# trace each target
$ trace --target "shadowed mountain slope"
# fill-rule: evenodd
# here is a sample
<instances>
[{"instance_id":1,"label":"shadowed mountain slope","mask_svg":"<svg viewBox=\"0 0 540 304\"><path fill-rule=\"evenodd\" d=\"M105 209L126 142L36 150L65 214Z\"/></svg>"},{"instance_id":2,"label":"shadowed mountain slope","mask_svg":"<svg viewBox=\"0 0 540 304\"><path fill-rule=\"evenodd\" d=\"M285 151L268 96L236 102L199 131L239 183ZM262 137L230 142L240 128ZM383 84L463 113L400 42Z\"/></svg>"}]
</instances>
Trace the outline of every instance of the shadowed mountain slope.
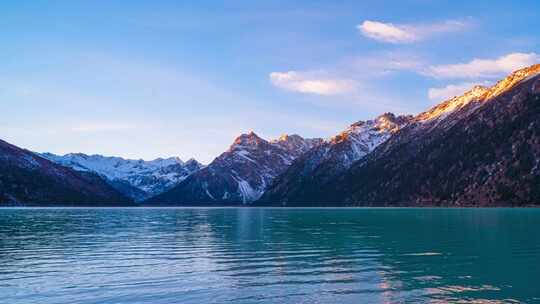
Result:
<instances>
[{"instance_id":1,"label":"shadowed mountain slope","mask_svg":"<svg viewBox=\"0 0 540 304\"><path fill-rule=\"evenodd\" d=\"M63 166L58 165L32 152L20 148L0 140L0 205L27 205L48 206L52 205L89 206L112 206L131 205L130 200L114 189L97 175L90 173L82 173Z\"/></svg>"},{"instance_id":2,"label":"shadowed mountain slope","mask_svg":"<svg viewBox=\"0 0 540 304\"><path fill-rule=\"evenodd\" d=\"M370 154L356 162L343 174L333 179L320 182L317 188L298 196L282 196L281 201L291 206L314 205L450 205L454 206L471 205L480 206L540 204L540 65L536 65L517 71L490 88L476 87L462 96L450 99L417 116L405 127L396 132L389 140L382 144Z\"/></svg>"}]
</instances>

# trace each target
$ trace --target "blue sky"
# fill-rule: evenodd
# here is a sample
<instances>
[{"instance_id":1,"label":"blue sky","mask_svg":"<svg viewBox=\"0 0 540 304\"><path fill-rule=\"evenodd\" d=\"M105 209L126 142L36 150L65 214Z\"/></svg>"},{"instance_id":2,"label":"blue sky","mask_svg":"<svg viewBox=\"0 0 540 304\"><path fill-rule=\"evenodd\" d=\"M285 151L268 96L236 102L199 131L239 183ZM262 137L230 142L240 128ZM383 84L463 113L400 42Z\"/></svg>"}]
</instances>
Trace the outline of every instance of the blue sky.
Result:
<instances>
[{"instance_id":1,"label":"blue sky","mask_svg":"<svg viewBox=\"0 0 540 304\"><path fill-rule=\"evenodd\" d=\"M3 111L0 121L0 138L33 151L58 153L81 152L149 159L168 156L193 157L207 163L227 148L237 135L253 130L267 139L284 133L295 133L308 137L325 137L333 135L355 121L369 119L387 111L415 114L476 84L489 84L516 68L540 61L540 1L438 1L432 0L398 1L27 1L3 1L0 5L0 100Z\"/></svg>"}]
</instances>

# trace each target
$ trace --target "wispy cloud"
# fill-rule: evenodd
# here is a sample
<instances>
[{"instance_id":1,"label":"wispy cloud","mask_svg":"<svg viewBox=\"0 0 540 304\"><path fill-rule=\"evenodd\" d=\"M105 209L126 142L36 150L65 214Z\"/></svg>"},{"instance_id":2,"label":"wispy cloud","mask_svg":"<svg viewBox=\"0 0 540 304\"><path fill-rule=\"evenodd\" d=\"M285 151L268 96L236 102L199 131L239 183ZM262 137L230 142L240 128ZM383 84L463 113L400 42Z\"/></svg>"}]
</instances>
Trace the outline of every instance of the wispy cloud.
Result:
<instances>
[{"instance_id":1,"label":"wispy cloud","mask_svg":"<svg viewBox=\"0 0 540 304\"><path fill-rule=\"evenodd\" d=\"M353 91L355 87L355 81L347 79L334 78L328 77L319 73L302 72L294 71L289 71L287 72L272 72L269 76L270 82L276 87L287 90L301 93L321 95L335 95L347 93Z\"/></svg>"},{"instance_id":2,"label":"wispy cloud","mask_svg":"<svg viewBox=\"0 0 540 304\"><path fill-rule=\"evenodd\" d=\"M364 36L371 38L378 41L393 43L410 43L418 40L418 37L406 27L402 25L395 25L391 23L387 23L372 21L367 20L362 23L358 28Z\"/></svg>"},{"instance_id":3,"label":"wispy cloud","mask_svg":"<svg viewBox=\"0 0 540 304\"><path fill-rule=\"evenodd\" d=\"M79 132L96 132L111 131L115 131L135 129L137 127L136 126L132 124L122 123L108 123L104 122L106 123L88 123L77 125L71 128L72 131Z\"/></svg>"},{"instance_id":4,"label":"wispy cloud","mask_svg":"<svg viewBox=\"0 0 540 304\"><path fill-rule=\"evenodd\" d=\"M495 59L474 59L470 62L457 64L439 65L429 67L422 73L425 75L437 78L468 78L472 79L487 78L493 78L501 76L521 68L529 66L534 64L540 62L540 56L535 53L511 53Z\"/></svg>"},{"instance_id":5,"label":"wispy cloud","mask_svg":"<svg viewBox=\"0 0 540 304\"><path fill-rule=\"evenodd\" d=\"M397 44L405 44L420 41L437 34L461 31L469 26L469 22L453 20L449 20L441 22L428 24L399 24L387 23L376 21L367 20L357 26L357 27L364 36L378 41Z\"/></svg>"},{"instance_id":6,"label":"wispy cloud","mask_svg":"<svg viewBox=\"0 0 540 304\"><path fill-rule=\"evenodd\" d=\"M468 82L456 84L451 84L443 87L435 88L428 88L428 95L429 99L435 101L439 101L446 100L453 97L463 95L463 94L477 85L489 85L490 82L485 81L480 83L476 82Z\"/></svg>"},{"instance_id":7,"label":"wispy cloud","mask_svg":"<svg viewBox=\"0 0 540 304\"><path fill-rule=\"evenodd\" d=\"M393 51L391 52L379 52L376 54L370 54L348 58L341 63L339 67L340 70L345 70L354 75L361 76L365 76L366 79L371 79L375 76L384 76L395 72L404 71L415 71L420 70L426 65L421 58L414 54L400 51Z\"/></svg>"}]
</instances>

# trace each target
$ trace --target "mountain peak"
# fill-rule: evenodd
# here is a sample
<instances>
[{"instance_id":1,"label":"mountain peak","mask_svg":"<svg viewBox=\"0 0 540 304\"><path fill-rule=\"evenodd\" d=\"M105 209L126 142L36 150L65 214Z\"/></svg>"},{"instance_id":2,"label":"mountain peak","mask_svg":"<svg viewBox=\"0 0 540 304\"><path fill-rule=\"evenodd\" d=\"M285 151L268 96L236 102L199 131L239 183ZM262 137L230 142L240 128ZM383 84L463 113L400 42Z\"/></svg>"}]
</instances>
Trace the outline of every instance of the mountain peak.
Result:
<instances>
[{"instance_id":1,"label":"mountain peak","mask_svg":"<svg viewBox=\"0 0 540 304\"><path fill-rule=\"evenodd\" d=\"M433 121L436 120L443 119L458 109L462 108L468 104L473 101L481 100L490 90L489 88L483 86L477 85L472 88L461 96L456 96L449 99L435 106L427 111L420 114L415 118L416 121L421 122Z\"/></svg>"},{"instance_id":2,"label":"mountain peak","mask_svg":"<svg viewBox=\"0 0 540 304\"><path fill-rule=\"evenodd\" d=\"M445 101L435 106L429 110L420 114L416 117L416 121L423 122L443 119L452 113L462 108L473 101L484 102L493 98L509 90L519 83L540 75L540 64L537 64L515 71L507 77L501 80L491 87L480 86L480 85L475 86L461 96L456 96Z\"/></svg>"},{"instance_id":3,"label":"mountain peak","mask_svg":"<svg viewBox=\"0 0 540 304\"><path fill-rule=\"evenodd\" d=\"M349 133L362 133L366 130L372 129L382 131L393 131L398 129L410 121L412 117L403 115L397 116L394 113L388 112L380 115L373 120L363 121L359 121L353 124L346 130L332 139L340 141L339 140L346 137Z\"/></svg>"},{"instance_id":4,"label":"mountain peak","mask_svg":"<svg viewBox=\"0 0 540 304\"><path fill-rule=\"evenodd\" d=\"M322 143L324 141L319 138L303 138L302 136L295 134L283 134L277 139L270 141L271 144L276 145L290 152L297 156Z\"/></svg>"},{"instance_id":5,"label":"mountain peak","mask_svg":"<svg viewBox=\"0 0 540 304\"><path fill-rule=\"evenodd\" d=\"M512 74L512 76L517 77L526 77L538 74L540 73L540 64L535 64L528 67L523 68L516 71Z\"/></svg>"},{"instance_id":6,"label":"mountain peak","mask_svg":"<svg viewBox=\"0 0 540 304\"><path fill-rule=\"evenodd\" d=\"M409 123L413 116L407 115L401 115L397 116L393 113L387 112L377 117L374 121L369 123L376 125L374 127L380 130L394 131L406 124Z\"/></svg>"},{"instance_id":7,"label":"mountain peak","mask_svg":"<svg viewBox=\"0 0 540 304\"><path fill-rule=\"evenodd\" d=\"M320 197L335 197L347 191L351 192L342 200L348 203L361 202L370 205L375 202L409 202L415 204L468 206L466 205L495 206L506 205L515 206L540 203L540 192L536 191L540 180L539 168L540 156L538 127L540 114L538 103L540 91L536 89L540 83L540 64L516 71L490 88L475 87L461 96L452 98L419 115L415 120L421 122L406 129L380 149L375 150L366 161L358 163L344 175L336 179L308 197L304 194L300 201L312 201Z\"/></svg>"},{"instance_id":8,"label":"mountain peak","mask_svg":"<svg viewBox=\"0 0 540 304\"><path fill-rule=\"evenodd\" d=\"M295 134L290 135L286 134L276 139L269 141L263 139L253 132L238 136L228 150L223 153L202 169L195 173L172 189L151 199L151 201L169 203L188 202L192 203L227 202L233 204L253 202L261 196L276 177L285 171L295 159L322 141L321 139L305 139Z\"/></svg>"},{"instance_id":9,"label":"mountain peak","mask_svg":"<svg viewBox=\"0 0 540 304\"><path fill-rule=\"evenodd\" d=\"M186 165L193 164L199 164L201 163L194 158L189 158L185 163Z\"/></svg>"},{"instance_id":10,"label":"mountain peak","mask_svg":"<svg viewBox=\"0 0 540 304\"><path fill-rule=\"evenodd\" d=\"M290 135L285 133L285 134L280 135L280 137L276 140L273 141L284 141L296 140L300 140L304 139L300 136L296 134L292 134Z\"/></svg>"},{"instance_id":11,"label":"mountain peak","mask_svg":"<svg viewBox=\"0 0 540 304\"><path fill-rule=\"evenodd\" d=\"M388 138L389 134L393 133L407 124L412 120L412 116L407 116L403 115L397 116L393 113L387 112L371 120L363 121L359 121L351 125L345 130L337 135L330 138L328 142L335 145L339 143L352 141L356 143L359 142L363 142L367 146L374 147L376 146Z\"/></svg>"},{"instance_id":12,"label":"mountain peak","mask_svg":"<svg viewBox=\"0 0 540 304\"><path fill-rule=\"evenodd\" d=\"M261 137L257 135L254 131L251 131L247 133L243 133L236 138L237 139L243 140L244 139L260 139Z\"/></svg>"},{"instance_id":13,"label":"mountain peak","mask_svg":"<svg viewBox=\"0 0 540 304\"><path fill-rule=\"evenodd\" d=\"M465 95L474 96L474 97L478 97L482 95L489 90L489 87L484 86L480 85L474 85L469 91L465 92L464 96Z\"/></svg>"},{"instance_id":14,"label":"mountain peak","mask_svg":"<svg viewBox=\"0 0 540 304\"><path fill-rule=\"evenodd\" d=\"M304 138L296 134L290 134L292 135L287 134L283 134L279 136L279 138L269 141L272 143L289 142L301 142L305 140Z\"/></svg>"},{"instance_id":15,"label":"mountain peak","mask_svg":"<svg viewBox=\"0 0 540 304\"><path fill-rule=\"evenodd\" d=\"M375 119L378 120L395 120L396 117L394 113L388 112L387 112L380 115Z\"/></svg>"},{"instance_id":16,"label":"mountain peak","mask_svg":"<svg viewBox=\"0 0 540 304\"><path fill-rule=\"evenodd\" d=\"M192 173L198 170L203 166L193 159L184 163L179 157L158 158L147 161L140 159L125 159L120 157L96 155L88 155L80 153L72 153L61 156L50 153L44 153L39 155L59 165L72 168L77 171L93 172L104 178L121 192L137 200L143 199L168 189L189 176Z\"/></svg>"},{"instance_id":17,"label":"mountain peak","mask_svg":"<svg viewBox=\"0 0 540 304\"><path fill-rule=\"evenodd\" d=\"M531 66L518 70L514 72L507 77L501 80L488 90L487 94L482 98L485 100L490 99L503 93L507 91L513 87L517 84L521 82L526 81L539 75L540 75L540 64L536 64Z\"/></svg>"},{"instance_id":18,"label":"mountain peak","mask_svg":"<svg viewBox=\"0 0 540 304\"><path fill-rule=\"evenodd\" d=\"M257 146L267 141L258 136L255 132L251 131L250 132L246 134L242 134L236 138L231 146L231 150L232 149L236 146Z\"/></svg>"}]
</instances>

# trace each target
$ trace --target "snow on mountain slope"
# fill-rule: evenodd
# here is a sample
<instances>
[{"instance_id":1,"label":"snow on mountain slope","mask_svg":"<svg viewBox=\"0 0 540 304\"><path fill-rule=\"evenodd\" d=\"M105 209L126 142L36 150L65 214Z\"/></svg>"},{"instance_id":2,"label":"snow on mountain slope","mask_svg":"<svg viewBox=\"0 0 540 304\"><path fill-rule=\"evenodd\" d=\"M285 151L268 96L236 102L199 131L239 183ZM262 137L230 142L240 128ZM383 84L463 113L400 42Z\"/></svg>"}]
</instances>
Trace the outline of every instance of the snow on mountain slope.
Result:
<instances>
[{"instance_id":1,"label":"snow on mountain slope","mask_svg":"<svg viewBox=\"0 0 540 304\"><path fill-rule=\"evenodd\" d=\"M304 192L316 187L320 184L344 172L356 161L364 157L385 141L398 130L407 124L413 116L396 116L391 113L386 113L372 120L356 122L339 134L318 145L300 157L281 175L277 178L262 197L260 202L283 202Z\"/></svg>"},{"instance_id":2,"label":"snow on mountain slope","mask_svg":"<svg viewBox=\"0 0 540 304\"><path fill-rule=\"evenodd\" d=\"M476 86L471 89L464 94L465 95L454 97L448 100L437 105L431 109L418 115L415 119L415 121L422 122L430 122L435 120L440 121L442 120L452 113L462 108L467 105L471 102L477 100L489 90L487 87L481 86Z\"/></svg>"},{"instance_id":3,"label":"snow on mountain slope","mask_svg":"<svg viewBox=\"0 0 540 304\"><path fill-rule=\"evenodd\" d=\"M160 158L150 161L126 159L119 157L108 157L100 155L88 155L80 153L75 153L67 154L62 156L49 153L44 153L40 155L63 166L70 167L78 171L85 171L94 172L105 178L114 186L125 194L137 200L142 200L167 190L180 182L196 171L202 168L202 165L193 159L184 162L178 158L174 157L164 159Z\"/></svg>"},{"instance_id":4,"label":"snow on mountain slope","mask_svg":"<svg viewBox=\"0 0 540 304\"><path fill-rule=\"evenodd\" d=\"M54 163L30 151L22 149L0 140L0 205L7 204L47 206L54 205L89 206L122 206L131 205L130 200L117 191L98 176L92 173L80 172L71 169Z\"/></svg>"},{"instance_id":5,"label":"snow on mountain slope","mask_svg":"<svg viewBox=\"0 0 540 304\"><path fill-rule=\"evenodd\" d=\"M513 73L490 88L476 87L462 96L450 99L417 116L366 157L356 162L346 171L325 183L293 196L288 196L288 206L302 206L306 203L324 205L358 205L362 206L383 205L398 206L403 205L502 206L519 206L540 204L540 112L540 65L535 65Z\"/></svg>"},{"instance_id":6,"label":"snow on mountain slope","mask_svg":"<svg viewBox=\"0 0 540 304\"><path fill-rule=\"evenodd\" d=\"M409 122L412 116L396 116L392 113L386 113L379 116L373 120L357 122L341 133L333 137L326 143L329 153L326 154L326 159L336 157L341 158L343 165L347 167L357 160L363 157L375 149L379 145L387 140L390 136Z\"/></svg>"},{"instance_id":7,"label":"snow on mountain slope","mask_svg":"<svg viewBox=\"0 0 540 304\"><path fill-rule=\"evenodd\" d=\"M430 109L416 116L412 121L418 123L411 125L421 131L427 129L434 129L441 123L441 127L446 128L453 126L455 122L464 117L469 115L475 111L486 102L509 90L520 83L527 81L539 75L539 65L533 65L533 66L516 71L498 82L493 87L476 86L462 95L454 97L437 105Z\"/></svg>"},{"instance_id":8,"label":"snow on mountain slope","mask_svg":"<svg viewBox=\"0 0 540 304\"><path fill-rule=\"evenodd\" d=\"M484 88L466 104L441 118L437 124L426 129L419 115L420 123L411 125L385 144L384 149L378 150L364 163L355 164L345 177L335 182L332 190L324 189L329 195L344 194L347 202L379 203L384 202L407 202L417 204L486 205L519 205L540 203L540 177L537 164L540 157L540 89L540 65L534 65L514 72L490 88ZM462 98L467 98L468 92Z\"/></svg>"},{"instance_id":9,"label":"snow on mountain slope","mask_svg":"<svg viewBox=\"0 0 540 304\"><path fill-rule=\"evenodd\" d=\"M281 173L298 157L316 145L322 143L322 139L305 139L297 135L285 135L276 140L266 141L251 131L249 134L243 134L235 139L229 149L218 157L207 167L195 173L171 190L148 200L152 202L175 204L189 204L216 203L220 204L249 203L258 199L270 184L275 177Z\"/></svg>"}]
</instances>

